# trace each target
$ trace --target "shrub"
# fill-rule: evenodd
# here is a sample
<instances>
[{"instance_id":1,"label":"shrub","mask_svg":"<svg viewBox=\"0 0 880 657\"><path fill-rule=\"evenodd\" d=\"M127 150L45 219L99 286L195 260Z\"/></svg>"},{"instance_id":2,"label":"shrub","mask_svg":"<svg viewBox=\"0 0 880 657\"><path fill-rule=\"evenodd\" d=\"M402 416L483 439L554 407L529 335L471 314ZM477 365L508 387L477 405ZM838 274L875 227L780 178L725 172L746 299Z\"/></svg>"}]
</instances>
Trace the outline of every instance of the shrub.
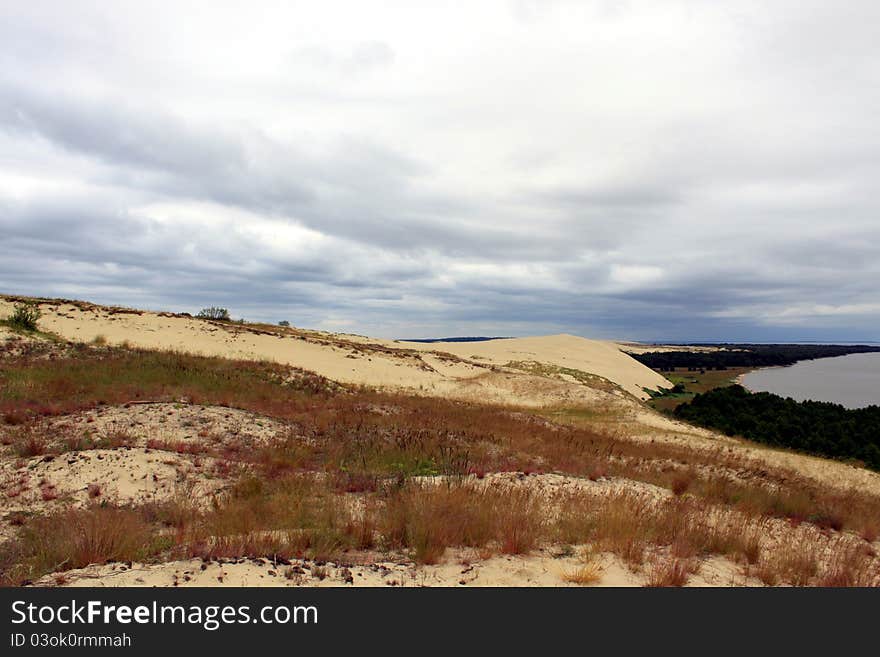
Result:
<instances>
[{"instance_id":1,"label":"shrub","mask_svg":"<svg viewBox=\"0 0 880 657\"><path fill-rule=\"evenodd\" d=\"M202 319L207 319L219 321L229 321L231 320L228 309L224 308L211 306L203 309L195 316Z\"/></svg>"},{"instance_id":2,"label":"shrub","mask_svg":"<svg viewBox=\"0 0 880 657\"><path fill-rule=\"evenodd\" d=\"M13 314L9 317L8 324L12 327L22 330L31 331L37 330L37 322L42 314L38 306L31 303L24 303L15 305Z\"/></svg>"}]
</instances>

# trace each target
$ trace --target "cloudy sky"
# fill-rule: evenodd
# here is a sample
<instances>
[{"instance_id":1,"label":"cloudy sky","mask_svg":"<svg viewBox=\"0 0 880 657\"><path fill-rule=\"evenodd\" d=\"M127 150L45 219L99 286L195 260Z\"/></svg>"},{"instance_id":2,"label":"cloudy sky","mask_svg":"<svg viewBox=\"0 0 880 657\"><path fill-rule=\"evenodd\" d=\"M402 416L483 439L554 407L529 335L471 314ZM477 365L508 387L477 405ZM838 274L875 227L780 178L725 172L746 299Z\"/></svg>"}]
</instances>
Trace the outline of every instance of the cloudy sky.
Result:
<instances>
[{"instance_id":1,"label":"cloudy sky","mask_svg":"<svg viewBox=\"0 0 880 657\"><path fill-rule=\"evenodd\" d=\"M0 1L0 291L194 312L205 305L229 306L234 316L393 337L556 333L648 340L880 340L880 38L880 3L873 1L634 1L298 2L53 2Z\"/></svg>"}]
</instances>

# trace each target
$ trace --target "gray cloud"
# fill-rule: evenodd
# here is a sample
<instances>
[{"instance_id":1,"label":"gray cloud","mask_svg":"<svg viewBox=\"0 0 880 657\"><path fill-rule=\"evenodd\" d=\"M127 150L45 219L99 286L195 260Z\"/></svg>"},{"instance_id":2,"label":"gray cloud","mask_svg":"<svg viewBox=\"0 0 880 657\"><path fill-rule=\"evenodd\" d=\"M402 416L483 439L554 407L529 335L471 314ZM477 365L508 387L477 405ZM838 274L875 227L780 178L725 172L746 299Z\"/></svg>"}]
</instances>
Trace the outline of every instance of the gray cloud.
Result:
<instances>
[{"instance_id":1,"label":"gray cloud","mask_svg":"<svg viewBox=\"0 0 880 657\"><path fill-rule=\"evenodd\" d=\"M206 17L172 4L161 11L134 5L126 11L91 2L10 7L0 33L0 290L186 310L217 303L249 318L394 336L567 331L600 337L683 340L873 339L880 314L880 205L873 190L880 168L880 142L875 118L880 102L874 63L880 51L871 31L879 12L874 3L850 1L842 12L818 2L739 3L734 10L709 2L634 2L520 2L464 14L452 7L408 3L385 13L354 3L253 8L231 2Z\"/></svg>"}]
</instances>

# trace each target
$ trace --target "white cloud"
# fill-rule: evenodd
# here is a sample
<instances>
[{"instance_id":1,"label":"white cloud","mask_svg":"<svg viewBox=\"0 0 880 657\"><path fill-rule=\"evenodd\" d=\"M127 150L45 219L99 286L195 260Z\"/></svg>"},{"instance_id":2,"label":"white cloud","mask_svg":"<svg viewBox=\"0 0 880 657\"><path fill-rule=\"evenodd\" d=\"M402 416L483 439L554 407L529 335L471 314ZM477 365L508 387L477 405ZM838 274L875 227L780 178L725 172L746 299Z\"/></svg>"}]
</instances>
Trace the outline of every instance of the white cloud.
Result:
<instances>
[{"instance_id":1,"label":"white cloud","mask_svg":"<svg viewBox=\"0 0 880 657\"><path fill-rule=\"evenodd\" d=\"M662 339L749 337L776 326L793 340L804 327L818 326L841 339L869 337L880 316L871 282L880 274L880 206L873 189L880 161L876 130L877 3L849 1L845 11L821 2L599 1L419 3L327 2L3 3L0 53L0 287L13 291L87 296L109 301L185 308L217 296L249 317L320 323L343 321L352 330L385 334L566 331Z\"/></svg>"}]
</instances>

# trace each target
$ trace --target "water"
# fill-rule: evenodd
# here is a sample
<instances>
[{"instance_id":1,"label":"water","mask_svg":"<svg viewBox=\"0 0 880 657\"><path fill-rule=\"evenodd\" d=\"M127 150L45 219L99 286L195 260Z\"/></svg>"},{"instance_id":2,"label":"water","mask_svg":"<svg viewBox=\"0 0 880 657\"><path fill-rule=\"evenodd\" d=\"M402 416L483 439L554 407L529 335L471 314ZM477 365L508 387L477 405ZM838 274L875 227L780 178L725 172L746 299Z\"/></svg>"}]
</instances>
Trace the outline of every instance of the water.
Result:
<instances>
[{"instance_id":1,"label":"water","mask_svg":"<svg viewBox=\"0 0 880 657\"><path fill-rule=\"evenodd\" d=\"M798 362L788 367L760 369L746 374L741 381L745 388L754 391L765 391L802 401L807 399L839 403L849 408L858 408L872 405L880 405L880 353L875 352Z\"/></svg>"}]
</instances>

